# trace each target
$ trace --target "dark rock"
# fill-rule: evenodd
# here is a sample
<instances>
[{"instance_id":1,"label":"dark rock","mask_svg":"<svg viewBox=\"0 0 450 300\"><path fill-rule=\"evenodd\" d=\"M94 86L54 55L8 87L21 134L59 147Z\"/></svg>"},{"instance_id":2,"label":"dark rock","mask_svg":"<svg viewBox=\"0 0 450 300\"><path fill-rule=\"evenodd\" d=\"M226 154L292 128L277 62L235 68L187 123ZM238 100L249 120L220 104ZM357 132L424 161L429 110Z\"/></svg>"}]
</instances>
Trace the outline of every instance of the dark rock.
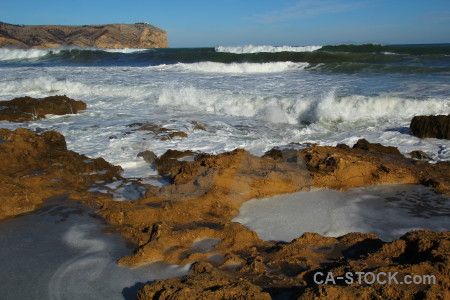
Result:
<instances>
[{"instance_id":1,"label":"dark rock","mask_svg":"<svg viewBox=\"0 0 450 300\"><path fill-rule=\"evenodd\" d=\"M160 175L166 177L171 176L173 168L181 166L182 162L183 161L179 161L179 159L184 157L191 156L195 155L195 153L189 150L185 151L181 151L169 149L168 151L167 151L157 159L156 160L157 170Z\"/></svg>"},{"instance_id":2,"label":"dark rock","mask_svg":"<svg viewBox=\"0 0 450 300\"><path fill-rule=\"evenodd\" d=\"M179 131L175 131L170 133L169 133L162 136L160 139L164 141L166 140L170 140L176 137L178 137L185 138L189 136L184 132Z\"/></svg>"},{"instance_id":3,"label":"dark rock","mask_svg":"<svg viewBox=\"0 0 450 300\"><path fill-rule=\"evenodd\" d=\"M86 110L87 106L84 102L72 99L64 95L65 96L52 96L44 98L21 97L8 101L0 101L0 120L4 120L12 122L23 122L45 118L45 115L50 114L58 115L71 114L75 114L82 110Z\"/></svg>"},{"instance_id":4,"label":"dark rock","mask_svg":"<svg viewBox=\"0 0 450 300\"><path fill-rule=\"evenodd\" d=\"M442 115L432 116L434 115L426 116L415 116L412 120L410 126L410 130L411 134L417 137L422 138L450 139L450 114L448 115Z\"/></svg>"},{"instance_id":5,"label":"dark rock","mask_svg":"<svg viewBox=\"0 0 450 300\"><path fill-rule=\"evenodd\" d=\"M426 153L422 151L413 151L410 153L411 157L412 158L417 159L421 159L432 160L432 158Z\"/></svg>"},{"instance_id":6,"label":"dark rock","mask_svg":"<svg viewBox=\"0 0 450 300\"><path fill-rule=\"evenodd\" d=\"M366 151L385 155L402 156L402 155L399 150L395 147L389 146L384 146L378 143L371 143L364 139L361 139L357 141L357 143L352 147L355 149L365 150ZM342 147L338 147L341 148L342 150Z\"/></svg>"},{"instance_id":7,"label":"dark rock","mask_svg":"<svg viewBox=\"0 0 450 300\"><path fill-rule=\"evenodd\" d=\"M157 158L157 156L154 152L147 150L139 153L138 153L137 157L142 157L147 163L154 164Z\"/></svg>"}]
</instances>

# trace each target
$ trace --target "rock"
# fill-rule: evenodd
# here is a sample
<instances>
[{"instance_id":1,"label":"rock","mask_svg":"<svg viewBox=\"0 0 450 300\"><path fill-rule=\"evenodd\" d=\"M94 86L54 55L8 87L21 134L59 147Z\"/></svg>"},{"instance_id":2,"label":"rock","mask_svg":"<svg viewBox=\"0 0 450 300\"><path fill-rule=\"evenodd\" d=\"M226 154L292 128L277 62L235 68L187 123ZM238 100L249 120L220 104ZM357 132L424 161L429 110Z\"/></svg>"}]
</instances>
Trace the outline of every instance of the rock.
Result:
<instances>
[{"instance_id":1,"label":"rock","mask_svg":"<svg viewBox=\"0 0 450 300\"><path fill-rule=\"evenodd\" d=\"M22 97L7 101L0 101L0 120L4 120L12 122L23 122L33 120L43 119L48 114L60 115L69 114L75 114L82 110L86 110L87 106L84 102L72 99L65 96L53 96L42 98Z\"/></svg>"},{"instance_id":2,"label":"rock","mask_svg":"<svg viewBox=\"0 0 450 300\"><path fill-rule=\"evenodd\" d=\"M157 156L154 152L147 150L142 152L141 152L137 154L137 157L142 157L146 162L150 164L154 164L157 158Z\"/></svg>"},{"instance_id":3,"label":"rock","mask_svg":"<svg viewBox=\"0 0 450 300\"><path fill-rule=\"evenodd\" d=\"M194 263L188 276L156 281L141 288L138 293L138 299L220 299L269 299L283 296L292 299L373 299L373 294L385 299L416 299L420 298L447 299L449 295L448 287L450 283L448 272L450 265L448 254L450 250L450 232L409 231L400 238L391 242L382 242L374 234L351 233L337 238L327 237L312 233L306 233L289 243L268 242L253 253L247 253L244 266L234 269L217 267L207 262ZM395 280L402 282L405 275L426 275L435 277L435 284L414 284L408 285L392 283L388 284L372 283L374 284L357 283L357 272L378 274L383 272L387 275L379 280L388 279L389 274L397 273ZM323 281L329 272L334 275L337 284L318 284L314 279ZM343 279L336 278L350 272L354 280L354 284L344 284ZM316 276L319 271L324 276Z\"/></svg>"},{"instance_id":4,"label":"rock","mask_svg":"<svg viewBox=\"0 0 450 300\"><path fill-rule=\"evenodd\" d=\"M166 32L158 28L146 23L124 24L93 25L75 26L49 25L14 25L0 22L0 47L27 48L57 48L63 46L91 47L100 48L168 48Z\"/></svg>"},{"instance_id":5,"label":"rock","mask_svg":"<svg viewBox=\"0 0 450 300\"><path fill-rule=\"evenodd\" d=\"M158 280L152 284L142 287L138 292L138 300L157 299L161 300L168 299L178 300L215 299L220 299L241 300L245 299L258 300L271 300L270 293L264 292L262 288L243 278L235 278L226 274L221 274L216 270L215 275L203 274L199 274L183 278L171 278L167 280Z\"/></svg>"},{"instance_id":6,"label":"rock","mask_svg":"<svg viewBox=\"0 0 450 300\"><path fill-rule=\"evenodd\" d=\"M402 155L398 149L394 147L390 146L385 146L378 143L370 143L366 140L365 139L361 139L357 141L357 142L353 147L354 149L358 149L363 150L377 154L395 156L402 156ZM345 149L346 149L346 147L342 145L338 145L340 146L336 148Z\"/></svg>"},{"instance_id":7,"label":"rock","mask_svg":"<svg viewBox=\"0 0 450 300\"><path fill-rule=\"evenodd\" d=\"M432 160L432 158L426 153L422 151L412 151L410 154L412 159L428 160Z\"/></svg>"},{"instance_id":8,"label":"rock","mask_svg":"<svg viewBox=\"0 0 450 300\"><path fill-rule=\"evenodd\" d=\"M184 132L176 131L172 131L174 132L171 132L162 136L160 139L164 141L166 140L170 140L176 137L178 137L185 138L189 136Z\"/></svg>"},{"instance_id":9,"label":"rock","mask_svg":"<svg viewBox=\"0 0 450 300\"><path fill-rule=\"evenodd\" d=\"M206 125L198 122L196 121L191 121L191 124L194 125L193 129L195 130L199 130L206 131Z\"/></svg>"},{"instance_id":10,"label":"rock","mask_svg":"<svg viewBox=\"0 0 450 300\"><path fill-rule=\"evenodd\" d=\"M411 134L417 137L422 138L450 139L450 114L448 115L439 115L435 116L431 115L427 116L415 116L411 121L410 126L410 130Z\"/></svg>"},{"instance_id":11,"label":"rock","mask_svg":"<svg viewBox=\"0 0 450 300\"><path fill-rule=\"evenodd\" d=\"M450 194L449 180L450 163L440 162L435 164L421 163L400 154L397 149L360 140L355 147L329 147L315 146L301 150L271 150L266 157L257 157L242 149L216 155L198 154L194 161L177 161L185 153L171 150L164 155L164 160L175 162L167 168L174 184L162 187L149 188L145 196L138 200L130 202L106 202L98 212L112 224L122 228L122 235L140 246L131 254L118 260L118 265L135 267L155 261L181 265L193 264L188 276L157 281L143 287L139 292L139 299L167 299L202 298L267 297L260 292L268 293L272 297L287 297L304 299L347 296L352 299L359 295L364 298L371 293L380 292L384 298L419 298L424 294L435 295L444 299L444 292L448 286L448 250L449 232L437 233L425 231L412 232L390 243L385 243L372 234L352 233L336 238L307 233L289 243L273 241L262 241L255 232L238 223L232 222L242 204L247 200L321 187L339 189L383 183L411 183L427 185L442 193ZM440 278L436 286L405 289L402 285L378 286L374 285L367 288L355 286L319 286L312 281L315 272L334 272L338 276L346 270L380 272L394 272L399 270L415 274L431 274Z\"/></svg>"},{"instance_id":12,"label":"rock","mask_svg":"<svg viewBox=\"0 0 450 300\"><path fill-rule=\"evenodd\" d=\"M64 136L55 131L48 131L39 135L23 128L19 128L14 131L0 128L0 160L2 164L0 172L0 220L9 216L13 216L36 209L45 199L65 194L73 197L88 190L92 184L99 180L107 182L114 181L114 177L118 177L122 168L113 166L101 158L91 159L67 149Z\"/></svg>"},{"instance_id":13,"label":"rock","mask_svg":"<svg viewBox=\"0 0 450 300\"><path fill-rule=\"evenodd\" d=\"M131 127L140 126L132 131L148 131L152 133L158 138L163 141L170 140L177 137L185 138L189 136L185 132L177 131L176 130L164 127L162 125L158 125L150 122L147 122L143 123L133 123L126 126Z\"/></svg>"},{"instance_id":14,"label":"rock","mask_svg":"<svg viewBox=\"0 0 450 300\"><path fill-rule=\"evenodd\" d=\"M171 177L172 175L172 169L176 167L178 167L182 165L182 161L178 160L184 157L193 156L195 155L195 153L189 150L185 151L181 151L169 149L160 157L156 159L156 163L158 174L164 177Z\"/></svg>"},{"instance_id":15,"label":"rock","mask_svg":"<svg viewBox=\"0 0 450 300\"><path fill-rule=\"evenodd\" d=\"M450 267L450 260L447 255L450 250L450 232L434 232L422 230L409 232L399 239L383 245L369 255L353 259L341 259L339 264L325 264L320 270L323 274L330 272L336 276L349 272L353 274L354 284L339 284L335 285L327 284L318 285L313 282L314 273L319 270L312 270L305 275L309 284L303 291L297 292L296 299L361 299L366 300L373 299L373 294L383 299L448 299L450 295L449 288L450 280L448 274ZM390 284L383 284L375 282L371 284L358 284L356 272L372 273L376 275L381 273L390 274L398 273L395 277L399 284L392 280ZM417 284L401 284L404 280L406 275L417 276L434 276L436 282ZM380 280L388 279L388 277L384 278Z\"/></svg>"}]
</instances>

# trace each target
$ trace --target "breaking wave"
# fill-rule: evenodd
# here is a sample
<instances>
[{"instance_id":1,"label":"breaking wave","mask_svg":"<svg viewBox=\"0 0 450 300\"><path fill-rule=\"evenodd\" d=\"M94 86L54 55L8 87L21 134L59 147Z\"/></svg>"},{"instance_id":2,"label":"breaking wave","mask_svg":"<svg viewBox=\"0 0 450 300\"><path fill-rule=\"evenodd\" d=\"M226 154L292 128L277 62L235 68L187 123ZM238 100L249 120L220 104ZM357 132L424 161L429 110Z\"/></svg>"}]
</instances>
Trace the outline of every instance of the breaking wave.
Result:
<instances>
[{"instance_id":1,"label":"breaking wave","mask_svg":"<svg viewBox=\"0 0 450 300\"><path fill-rule=\"evenodd\" d=\"M30 50L22 49L16 49L0 48L0 61L20 60L27 59L31 59L43 57L47 55L55 53L59 53L59 50L35 49L28 49Z\"/></svg>"},{"instance_id":2,"label":"breaking wave","mask_svg":"<svg viewBox=\"0 0 450 300\"><path fill-rule=\"evenodd\" d=\"M296 63L288 61L289 62L278 62L256 63L231 63L205 62L201 62L189 64L183 63L179 63L172 65L163 65L151 67L150 68L162 70L189 71L188 72L217 73L274 73L283 72L291 70L303 70L310 65L307 63Z\"/></svg>"},{"instance_id":3,"label":"breaking wave","mask_svg":"<svg viewBox=\"0 0 450 300\"><path fill-rule=\"evenodd\" d=\"M407 120L416 115L440 114L450 111L450 102L448 98L429 98L419 99L393 96L389 94L374 96L351 95L345 96L338 96L332 91L319 93L315 96L308 97L299 95L288 94L265 95L215 89L202 88L175 84L167 84L159 87L143 86L116 86L101 84L89 84L66 80L58 80L52 77L40 77L38 78L4 82L0 83L0 89L6 95L21 95L42 96L56 94L66 94L71 97L85 99L101 98L106 99L145 99L146 103L181 109L200 111L218 115L238 116L262 119L274 123L303 124L319 123L331 126L338 124L370 123L389 122L393 120ZM112 100L118 105L123 105L121 101Z\"/></svg>"},{"instance_id":4,"label":"breaking wave","mask_svg":"<svg viewBox=\"0 0 450 300\"><path fill-rule=\"evenodd\" d=\"M267 45L263 46L249 45L233 47L219 46L215 48L215 52L222 52L238 54L253 53L260 53L264 52L266 53L287 52L311 52L319 49L323 46L298 46L300 47L292 46L273 46Z\"/></svg>"},{"instance_id":5,"label":"breaking wave","mask_svg":"<svg viewBox=\"0 0 450 300\"><path fill-rule=\"evenodd\" d=\"M332 125L343 123L361 123L408 119L416 115L440 114L444 111L450 111L450 101L446 99L430 99L420 100L389 96L376 96L372 97L357 95L342 97L336 96L333 91L314 99L288 98L277 96L268 97L247 95L215 90L200 89L193 87L174 88L163 88L158 97L157 104L162 105L193 108L220 115L228 115L260 118L273 123L303 124L318 123Z\"/></svg>"}]
</instances>

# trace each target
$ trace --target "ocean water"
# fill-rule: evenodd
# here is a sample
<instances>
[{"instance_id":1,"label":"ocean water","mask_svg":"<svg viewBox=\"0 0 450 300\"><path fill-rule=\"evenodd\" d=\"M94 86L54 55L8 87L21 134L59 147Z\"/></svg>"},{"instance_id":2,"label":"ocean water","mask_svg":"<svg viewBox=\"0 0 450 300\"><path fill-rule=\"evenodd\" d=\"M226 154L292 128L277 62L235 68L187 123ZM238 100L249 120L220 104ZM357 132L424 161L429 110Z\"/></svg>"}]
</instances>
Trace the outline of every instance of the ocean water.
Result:
<instances>
[{"instance_id":1,"label":"ocean water","mask_svg":"<svg viewBox=\"0 0 450 300\"><path fill-rule=\"evenodd\" d=\"M393 46L371 45L313 46L256 46L174 49L127 49L111 50L67 48L63 49L25 50L0 49L0 100L6 100L25 95L36 97L64 94L87 103L88 110L77 115L63 116L50 116L46 119L22 124L0 122L0 127L12 128L25 127L35 130L56 129L65 135L70 149L94 157L100 156L111 162L122 166L126 177L144 177L154 171L135 155L141 151L150 150L159 155L170 149L189 150L218 153L241 147L259 155L274 147L288 147L294 143L317 143L321 145L352 144L361 138L397 147L405 154L413 150L423 150L437 161L450 159L449 142L445 140L415 138L408 133L409 122L414 115L450 114L450 44L439 45L403 45ZM148 132L131 132L129 125L137 122L152 122L167 128L186 132L189 137L163 141ZM193 120L205 125L206 131L194 130Z\"/></svg>"}]
</instances>

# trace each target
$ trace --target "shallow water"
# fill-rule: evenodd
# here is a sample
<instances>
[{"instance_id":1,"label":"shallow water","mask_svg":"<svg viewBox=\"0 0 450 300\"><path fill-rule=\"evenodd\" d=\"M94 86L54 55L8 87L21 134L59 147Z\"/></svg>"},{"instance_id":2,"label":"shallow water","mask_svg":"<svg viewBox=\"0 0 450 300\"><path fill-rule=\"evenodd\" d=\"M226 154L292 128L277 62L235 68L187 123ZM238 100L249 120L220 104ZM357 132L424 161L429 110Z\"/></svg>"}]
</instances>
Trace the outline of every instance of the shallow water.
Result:
<instances>
[{"instance_id":1,"label":"shallow water","mask_svg":"<svg viewBox=\"0 0 450 300\"><path fill-rule=\"evenodd\" d=\"M122 238L117 233L112 233L111 228L105 225L80 208L57 205L50 205L34 213L0 223L0 281L1 299L50 299L54 300L67 299L135 299L137 289L145 283L158 279L162 279L186 274L188 269L189 265L182 267L157 263L150 264L136 269L130 269L117 266L115 262L121 257L131 253L131 249L127 248Z\"/></svg>"},{"instance_id":2,"label":"shallow water","mask_svg":"<svg viewBox=\"0 0 450 300\"><path fill-rule=\"evenodd\" d=\"M375 233L381 240L390 241L399 237L410 230L425 229L436 231L450 231L450 197L437 194L425 187L413 185L380 185L367 187L350 189L344 192L326 189L275 196L271 198L254 199L245 203L241 208L239 214L233 221L240 222L258 233L259 237L265 240L278 240L289 241L300 236L305 232L314 232L326 236L336 237L352 232Z\"/></svg>"}]
</instances>

